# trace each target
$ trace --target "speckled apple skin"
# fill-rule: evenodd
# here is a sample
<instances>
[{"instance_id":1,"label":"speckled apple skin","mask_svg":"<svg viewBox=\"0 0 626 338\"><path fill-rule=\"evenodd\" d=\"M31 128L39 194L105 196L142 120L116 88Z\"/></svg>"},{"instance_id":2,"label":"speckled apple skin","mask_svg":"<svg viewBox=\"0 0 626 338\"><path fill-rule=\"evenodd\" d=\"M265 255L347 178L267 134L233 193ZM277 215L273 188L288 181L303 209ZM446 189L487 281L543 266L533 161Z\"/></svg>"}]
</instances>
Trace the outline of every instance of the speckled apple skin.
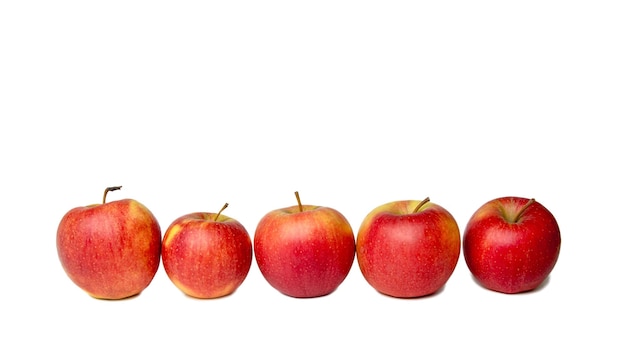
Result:
<instances>
[{"instance_id":1,"label":"speckled apple skin","mask_svg":"<svg viewBox=\"0 0 626 338\"><path fill-rule=\"evenodd\" d=\"M303 205L303 212L296 206L271 211L260 220L254 235L254 250L257 263L262 274L271 286L286 295L299 298L307 298L323 296L332 293L346 278L353 264L355 253L355 240L353 231L347 219L335 209L308 205Z\"/></svg>"},{"instance_id":2,"label":"speckled apple skin","mask_svg":"<svg viewBox=\"0 0 626 338\"><path fill-rule=\"evenodd\" d=\"M463 249L465 260L469 269L479 284L491 290L509 294L519 293L535 289L544 282L555 266L560 252L561 240L560 230L555 217L548 209L536 200L522 213L517 221L512 220L513 216L521 211L530 199L521 197L501 197L490 201L478 208L468 221L463 237Z\"/></svg>"},{"instance_id":3,"label":"speckled apple skin","mask_svg":"<svg viewBox=\"0 0 626 338\"><path fill-rule=\"evenodd\" d=\"M446 209L432 202L427 203L417 212L413 211L421 201L415 200L403 200L386 203L373 209L364 219L359 229L356 242L357 260L363 276L372 287L381 293L398 298L413 298L433 294L443 287L454 271L460 254L460 234L458 226L454 218Z\"/></svg>"},{"instance_id":4,"label":"speckled apple skin","mask_svg":"<svg viewBox=\"0 0 626 338\"><path fill-rule=\"evenodd\" d=\"M181 216L172 222L166 231L163 238L162 259L166 273L175 286L188 296L205 299L217 298L229 295L236 291L246 278L250 269L253 255L252 250L251 238L243 225L235 219L222 214L203 212L197 212Z\"/></svg>"},{"instance_id":5,"label":"speckled apple skin","mask_svg":"<svg viewBox=\"0 0 626 338\"><path fill-rule=\"evenodd\" d=\"M161 235L160 227L155 217L143 204L131 199L124 199L107 203L74 208L64 215L57 230L56 242L58 255L63 268L71 280L78 286L94 298L107 299L121 299L139 294L150 284L158 269L160 263Z\"/></svg>"}]
</instances>

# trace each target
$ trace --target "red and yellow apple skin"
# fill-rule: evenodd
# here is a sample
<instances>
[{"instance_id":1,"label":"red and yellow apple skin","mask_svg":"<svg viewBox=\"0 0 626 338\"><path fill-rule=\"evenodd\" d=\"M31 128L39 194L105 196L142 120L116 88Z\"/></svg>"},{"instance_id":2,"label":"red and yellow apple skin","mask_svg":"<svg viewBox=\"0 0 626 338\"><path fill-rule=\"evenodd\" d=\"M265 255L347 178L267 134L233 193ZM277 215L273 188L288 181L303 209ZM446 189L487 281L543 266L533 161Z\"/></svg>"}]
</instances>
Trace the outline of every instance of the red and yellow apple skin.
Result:
<instances>
[{"instance_id":1,"label":"red and yellow apple skin","mask_svg":"<svg viewBox=\"0 0 626 338\"><path fill-rule=\"evenodd\" d=\"M447 210L436 204L428 202L415 211L421 201L413 200L402 200L384 204L375 208L365 217L358 231L356 242L356 253L359 267L365 279L374 289L383 294L400 298L413 298L433 294L444 286L454 271L460 255L460 231L454 218Z\"/></svg>"},{"instance_id":2,"label":"red and yellow apple skin","mask_svg":"<svg viewBox=\"0 0 626 338\"><path fill-rule=\"evenodd\" d=\"M254 241L255 258L262 274L271 286L285 295L298 298L307 298L323 296L332 293L346 278L353 264L355 253L355 240L353 231L346 218L335 209L303 204L301 212L298 205L268 212L260 221L255 232Z\"/></svg>"},{"instance_id":3,"label":"red and yellow apple skin","mask_svg":"<svg viewBox=\"0 0 626 338\"><path fill-rule=\"evenodd\" d=\"M182 216L172 222L166 231L163 240L162 258L165 271L173 284L185 294L192 297L206 299L218 298L232 294L246 279L252 262L252 246L250 237L244 226L235 219L222 214L203 212L197 212Z\"/></svg>"},{"instance_id":4,"label":"red and yellow apple skin","mask_svg":"<svg viewBox=\"0 0 626 338\"><path fill-rule=\"evenodd\" d=\"M463 252L468 267L478 283L488 289L509 294L524 292L537 288L548 276L556 264L559 255L561 242L560 230L554 215L541 204L533 199L518 197L501 197L490 201L481 206L471 217L463 234Z\"/></svg>"},{"instance_id":5,"label":"red and yellow apple skin","mask_svg":"<svg viewBox=\"0 0 626 338\"><path fill-rule=\"evenodd\" d=\"M160 264L161 234L160 226L152 213L143 204L131 199L125 199L100 204L74 208L66 213L60 222L57 232L56 242L58 255L64 270L74 283L94 298L105 299L122 299L139 294L150 284L156 273Z\"/></svg>"}]
</instances>

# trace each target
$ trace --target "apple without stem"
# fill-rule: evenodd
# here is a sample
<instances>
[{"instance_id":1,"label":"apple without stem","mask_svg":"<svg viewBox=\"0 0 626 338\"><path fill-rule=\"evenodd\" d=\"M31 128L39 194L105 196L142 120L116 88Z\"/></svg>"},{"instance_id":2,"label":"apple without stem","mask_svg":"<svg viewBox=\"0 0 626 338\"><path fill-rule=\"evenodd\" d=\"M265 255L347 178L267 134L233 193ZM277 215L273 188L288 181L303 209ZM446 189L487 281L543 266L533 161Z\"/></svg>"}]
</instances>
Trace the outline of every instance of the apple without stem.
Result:
<instances>
[{"instance_id":1,"label":"apple without stem","mask_svg":"<svg viewBox=\"0 0 626 338\"><path fill-rule=\"evenodd\" d=\"M161 233L159 225L152 213L142 204L130 198L106 203L106 196L109 191L117 190L122 187L110 187L105 190L102 204L74 208L67 212L61 220L57 230L56 242L59 259L66 273L73 282L94 298L107 299L122 299L138 294L150 284L159 267L161 244Z\"/></svg>"},{"instance_id":2,"label":"apple without stem","mask_svg":"<svg viewBox=\"0 0 626 338\"><path fill-rule=\"evenodd\" d=\"M184 293L192 297L205 299L222 297L231 294L243 283L250 269L252 260L252 246L250 236L244 227L236 220L221 213L229 204L225 204L223 208L217 213L200 212L192 213L182 216L173 221L166 231L163 240L162 256L164 268L171 281Z\"/></svg>"},{"instance_id":3,"label":"apple without stem","mask_svg":"<svg viewBox=\"0 0 626 338\"><path fill-rule=\"evenodd\" d=\"M469 220L463 236L464 256L469 269L477 281L487 289L510 294L533 290L539 286L548 276L556 264L559 254L561 242L560 232L556 219L549 210L533 199L517 197L502 197L487 202L476 211Z\"/></svg>"},{"instance_id":4,"label":"apple without stem","mask_svg":"<svg viewBox=\"0 0 626 338\"><path fill-rule=\"evenodd\" d=\"M367 282L380 293L399 298L413 298L433 294L444 286L454 271L459 258L461 241L458 225L450 213L439 205L431 203L427 197L424 201L409 200L397 201L384 204L372 210L364 219L357 234L356 245L357 260L361 271Z\"/></svg>"},{"instance_id":5,"label":"apple without stem","mask_svg":"<svg viewBox=\"0 0 626 338\"><path fill-rule=\"evenodd\" d=\"M286 295L299 298L317 297L327 295L334 291L346 278L354 261L355 251L355 241L352 229L345 217L335 209L324 207L301 204L298 193L296 191L297 205L272 211L266 214L260 221L255 231L254 242L255 257L261 273L271 286Z\"/></svg>"}]
</instances>

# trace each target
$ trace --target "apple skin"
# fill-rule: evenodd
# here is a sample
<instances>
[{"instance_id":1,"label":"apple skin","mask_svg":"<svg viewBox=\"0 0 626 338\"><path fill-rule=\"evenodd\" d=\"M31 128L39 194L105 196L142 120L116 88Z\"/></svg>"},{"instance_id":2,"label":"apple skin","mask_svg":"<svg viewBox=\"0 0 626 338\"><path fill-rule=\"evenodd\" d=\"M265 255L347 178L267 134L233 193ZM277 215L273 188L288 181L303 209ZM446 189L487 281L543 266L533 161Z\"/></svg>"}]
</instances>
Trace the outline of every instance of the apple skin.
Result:
<instances>
[{"instance_id":1,"label":"apple skin","mask_svg":"<svg viewBox=\"0 0 626 338\"><path fill-rule=\"evenodd\" d=\"M535 289L546 279L556 264L560 251L561 239L559 227L555 218L551 212L541 204L534 200L523 210L531 199L519 197L501 197L490 201L481 206L471 217L464 232L463 239L463 249L465 260L470 271L478 283L488 289L508 294L519 293ZM519 213L519 220L513 219Z\"/></svg>"},{"instance_id":2,"label":"apple skin","mask_svg":"<svg viewBox=\"0 0 626 338\"><path fill-rule=\"evenodd\" d=\"M254 249L256 261L262 274L271 286L285 295L298 298L308 298L324 296L333 292L346 278L353 264L355 255L355 240L353 231L346 218L335 209L303 204L301 212L298 205L272 211L266 214L259 222L254 235Z\"/></svg>"},{"instance_id":3,"label":"apple skin","mask_svg":"<svg viewBox=\"0 0 626 338\"><path fill-rule=\"evenodd\" d=\"M251 238L243 225L234 219L222 214L203 212L197 212L182 216L173 221L166 231L163 239L162 258L165 271L174 285L187 295L195 298L210 299L230 295L243 283L250 269L252 260L252 249Z\"/></svg>"},{"instance_id":4,"label":"apple skin","mask_svg":"<svg viewBox=\"0 0 626 338\"><path fill-rule=\"evenodd\" d=\"M433 294L442 288L455 270L460 254L461 241L459 228L453 216L444 208L431 202L425 203L418 211L414 211L421 201L412 200L404 200L386 203L375 208L365 217L358 231L356 242L356 253L359 267L365 279L374 289L383 294L399 298L414 298Z\"/></svg>"},{"instance_id":5,"label":"apple skin","mask_svg":"<svg viewBox=\"0 0 626 338\"><path fill-rule=\"evenodd\" d=\"M56 241L58 255L64 270L72 281L91 296L100 299L121 299L137 295L151 283L160 265L161 235L160 227L155 217L143 204L131 199L124 199L106 203L74 208L64 215L58 227Z\"/></svg>"}]
</instances>

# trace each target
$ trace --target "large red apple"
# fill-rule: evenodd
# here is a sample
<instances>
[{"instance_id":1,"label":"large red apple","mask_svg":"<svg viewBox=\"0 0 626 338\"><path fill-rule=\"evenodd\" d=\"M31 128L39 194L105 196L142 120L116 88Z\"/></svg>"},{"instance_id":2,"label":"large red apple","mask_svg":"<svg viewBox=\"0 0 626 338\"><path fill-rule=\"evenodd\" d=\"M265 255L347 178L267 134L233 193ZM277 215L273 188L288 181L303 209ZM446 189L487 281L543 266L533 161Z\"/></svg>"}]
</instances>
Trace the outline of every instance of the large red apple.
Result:
<instances>
[{"instance_id":1,"label":"large red apple","mask_svg":"<svg viewBox=\"0 0 626 338\"><path fill-rule=\"evenodd\" d=\"M460 253L461 238L458 226L452 215L445 208L430 202L428 198L422 201L412 200L395 201L376 207L365 217L358 231L356 242L356 252L358 264L365 279L378 292L394 297L405 298L419 297L432 294L441 289L449 279L455 269Z\"/></svg>"},{"instance_id":2,"label":"large red apple","mask_svg":"<svg viewBox=\"0 0 626 338\"><path fill-rule=\"evenodd\" d=\"M180 217L173 221L164 234L162 250L162 258L165 271L173 284L186 294L193 297L206 299L222 297L231 294L243 283L250 269L252 260L252 246L250 236L242 224L236 220L221 213L229 204L227 204L217 213L201 212L191 213Z\"/></svg>"},{"instance_id":3,"label":"large red apple","mask_svg":"<svg viewBox=\"0 0 626 338\"><path fill-rule=\"evenodd\" d=\"M464 257L470 271L478 282L486 288L504 293L518 293L535 289L546 279L556 264L559 255L561 240L559 227L555 218L551 212L536 200L518 197L502 197L490 201L481 206L471 217L468 223L463 236Z\"/></svg>"},{"instance_id":4,"label":"large red apple","mask_svg":"<svg viewBox=\"0 0 626 338\"><path fill-rule=\"evenodd\" d=\"M145 206L133 199L125 199L106 203L106 196L109 191L120 189L122 187L110 187L105 190L102 204L98 204L74 208L67 212L61 220L57 230L56 242L59 259L66 273L73 282L94 298L107 299L120 299L139 294L150 284L159 267L161 244L161 230L155 217Z\"/></svg>"},{"instance_id":5,"label":"large red apple","mask_svg":"<svg viewBox=\"0 0 626 338\"><path fill-rule=\"evenodd\" d=\"M256 261L262 274L271 286L286 295L301 298L319 297L332 293L346 278L354 261L355 251L355 238L350 224L340 212L332 208L309 205L302 205L296 191L297 205L275 210L266 214L259 222L254 235L254 248Z\"/></svg>"}]
</instances>

